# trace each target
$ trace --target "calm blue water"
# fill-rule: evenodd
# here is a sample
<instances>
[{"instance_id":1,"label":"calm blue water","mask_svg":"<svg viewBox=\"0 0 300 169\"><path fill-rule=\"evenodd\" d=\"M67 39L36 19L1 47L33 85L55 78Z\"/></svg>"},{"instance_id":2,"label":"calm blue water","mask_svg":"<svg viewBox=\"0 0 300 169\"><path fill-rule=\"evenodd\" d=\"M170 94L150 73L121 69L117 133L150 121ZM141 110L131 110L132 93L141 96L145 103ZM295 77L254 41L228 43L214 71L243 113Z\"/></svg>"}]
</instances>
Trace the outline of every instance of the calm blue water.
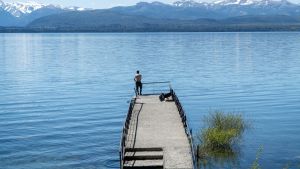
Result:
<instances>
[{"instance_id":1,"label":"calm blue water","mask_svg":"<svg viewBox=\"0 0 300 169\"><path fill-rule=\"evenodd\" d=\"M0 169L46 169L97 168L101 169L118 168L119 164L118 152L120 135L123 122L133 90L133 75L138 68L144 76L144 81L172 81L173 87L179 96L188 115L194 134L203 124L201 119L211 111L220 110L235 112L242 112L252 123L253 128L245 133L240 156L234 167L227 168L249 168L253 162L259 147L263 146L260 163L263 169L279 169L289 164L290 168L298 168L300 164L300 33L143 33L139 34L0 34ZM219 163L211 168L226 168Z\"/></svg>"}]
</instances>

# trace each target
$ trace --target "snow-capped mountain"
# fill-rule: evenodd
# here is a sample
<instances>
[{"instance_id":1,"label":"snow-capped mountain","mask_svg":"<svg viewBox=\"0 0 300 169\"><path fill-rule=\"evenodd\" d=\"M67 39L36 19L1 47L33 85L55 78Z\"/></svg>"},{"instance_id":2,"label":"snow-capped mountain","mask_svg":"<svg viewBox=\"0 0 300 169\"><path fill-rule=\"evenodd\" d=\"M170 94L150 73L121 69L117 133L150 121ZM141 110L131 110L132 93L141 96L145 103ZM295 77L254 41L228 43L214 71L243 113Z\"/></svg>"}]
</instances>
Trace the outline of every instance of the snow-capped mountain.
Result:
<instances>
[{"instance_id":1,"label":"snow-capped mountain","mask_svg":"<svg viewBox=\"0 0 300 169\"><path fill-rule=\"evenodd\" d=\"M190 20L202 18L218 19L222 19L232 17L237 17L249 15L262 15L267 16L272 15L272 16L276 15L295 16L300 16L300 5L291 3L286 0L219 0L212 2L199 2L192 0L180 0L182 1L177 1L172 4L154 3L147 3L145 2L136 4L135 6L125 7L115 7L110 10L124 14L145 16L147 17L156 18L179 19Z\"/></svg>"},{"instance_id":2,"label":"snow-capped mountain","mask_svg":"<svg viewBox=\"0 0 300 169\"><path fill-rule=\"evenodd\" d=\"M182 1L177 1L173 3L174 6L181 7L196 7L205 6L216 7L233 5L250 6L281 6L292 5L296 5L298 4L294 4L286 0L279 0L281 1L275 0L217 0L210 3L204 2L199 2L192 0L180 0Z\"/></svg>"},{"instance_id":3,"label":"snow-capped mountain","mask_svg":"<svg viewBox=\"0 0 300 169\"><path fill-rule=\"evenodd\" d=\"M45 5L36 3L23 3L19 2L9 3L0 2L1 5L3 9L11 14L16 17L19 17L23 15L24 14L32 13L34 11L39 9L43 7L45 7Z\"/></svg>"},{"instance_id":4,"label":"snow-capped mountain","mask_svg":"<svg viewBox=\"0 0 300 169\"><path fill-rule=\"evenodd\" d=\"M212 4L205 2L198 2L191 0L183 0L179 1L175 1L173 4L174 6L181 7L194 7L207 6Z\"/></svg>"},{"instance_id":5,"label":"snow-capped mountain","mask_svg":"<svg viewBox=\"0 0 300 169\"><path fill-rule=\"evenodd\" d=\"M81 11L86 10L85 8L75 7L62 7L58 5L47 4L43 4L35 2L20 2L6 3L0 0L0 8L1 8L16 17L20 17L24 15L29 14L33 12L44 8L51 9L59 9L69 11Z\"/></svg>"},{"instance_id":6,"label":"snow-capped mountain","mask_svg":"<svg viewBox=\"0 0 300 169\"><path fill-rule=\"evenodd\" d=\"M64 12L73 11L81 11L88 10L88 9L77 7L64 7L57 5L47 4L43 4L35 2L14 2L10 3L6 2L0 0L0 26L24 26L34 20L41 17Z\"/></svg>"}]
</instances>

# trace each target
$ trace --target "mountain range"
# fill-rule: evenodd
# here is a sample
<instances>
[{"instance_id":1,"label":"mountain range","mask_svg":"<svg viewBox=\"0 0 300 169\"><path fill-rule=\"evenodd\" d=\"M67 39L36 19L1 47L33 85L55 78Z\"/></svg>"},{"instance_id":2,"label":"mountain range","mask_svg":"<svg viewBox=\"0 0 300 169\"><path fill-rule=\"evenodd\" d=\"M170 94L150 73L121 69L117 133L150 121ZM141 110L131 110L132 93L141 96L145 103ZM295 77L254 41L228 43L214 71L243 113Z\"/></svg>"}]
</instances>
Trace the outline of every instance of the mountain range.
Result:
<instances>
[{"instance_id":1,"label":"mountain range","mask_svg":"<svg viewBox=\"0 0 300 169\"><path fill-rule=\"evenodd\" d=\"M153 3L141 2L131 6L121 6L108 9L88 9L76 7L67 8L54 5L46 5L35 3L12 3L14 4L4 3L0 0L0 26L4 29L8 26L18 26L25 30L46 31L208 31L212 30L215 31L262 30L300 30L300 5L292 3L286 0L277 1L273 0L221 0L209 3L207 2L198 2L191 0L185 0L177 1L172 4L167 4L159 2L151 2Z\"/></svg>"},{"instance_id":2,"label":"mountain range","mask_svg":"<svg viewBox=\"0 0 300 169\"><path fill-rule=\"evenodd\" d=\"M84 11L88 9L77 7L68 7L68 8L50 4L48 5L32 2L23 2L25 3L20 2L6 3L0 0L0 26L25 26L29 23L38 18L40 18L44 16L48 16L53 14L57 14L65 12L78 11Z\"/></svg>"},{"instance_id":3,"label":"mountain range","mask_svg":"<svg viewBox=\"0 0 300 169\"><path fill-rule=\"evenodd\" d=\"M184 0L180 1L177 1L170 5L158 2L148 3L142 2L130 7L116 7L109 10L125 14L138 15L156 18L182 19L189 20L203 18L222 19L231 17L235 17L249 15L279 15L296 16L300 16L300 5L291 3L286 0L277 1L271 0L226 0L216 1L211 3L203 2L196 2L192 0Z\"/></svg>"}]
</instances>

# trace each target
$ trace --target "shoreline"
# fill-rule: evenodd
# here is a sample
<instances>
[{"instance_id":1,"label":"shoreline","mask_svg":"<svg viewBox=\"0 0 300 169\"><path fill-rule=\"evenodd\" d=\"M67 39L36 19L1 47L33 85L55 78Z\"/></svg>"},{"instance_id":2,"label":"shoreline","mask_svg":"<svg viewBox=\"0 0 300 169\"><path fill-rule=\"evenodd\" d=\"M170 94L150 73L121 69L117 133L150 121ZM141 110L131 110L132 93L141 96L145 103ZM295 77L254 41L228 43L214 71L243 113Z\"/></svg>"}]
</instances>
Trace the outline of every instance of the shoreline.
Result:
<instances>
[{"instance_id":1,"label":"shoreline","mask_svg":"<svg viewBox=\"0 0 300 169\"><path fill-rule=\"evenodd\" d=\"M186 25L177 25L177 27L164 27L164 25L155 25L148 27L147 26L143 27L128 27L121 25L116 26L114 25L108 25L96 27L92 28L93 27L32 27L34 28L26 27L0 27L0 33L140 33L163 32L300 32L300 24L240 24L231 24L229 25L196 25L192 26Z\"/></svg>"}]
</instances>

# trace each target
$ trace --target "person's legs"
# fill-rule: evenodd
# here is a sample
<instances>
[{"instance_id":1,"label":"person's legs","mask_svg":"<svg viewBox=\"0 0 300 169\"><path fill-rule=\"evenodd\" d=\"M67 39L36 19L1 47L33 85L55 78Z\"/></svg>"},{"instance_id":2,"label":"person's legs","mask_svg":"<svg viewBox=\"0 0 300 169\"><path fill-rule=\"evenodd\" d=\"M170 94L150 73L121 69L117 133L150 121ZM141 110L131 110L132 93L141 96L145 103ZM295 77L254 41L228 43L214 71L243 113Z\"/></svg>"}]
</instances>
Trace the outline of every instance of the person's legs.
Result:
<instances>
[{"instance_id":1,"label":"person's legs","mask_svg":"<svg viewBox=\"0 0 300 169\"><path fill-rule=\"evenodd\" d=\"M138 82L136 82L136 86L135 91L136 89L136 94L139 95L139 86Z\"/></svg>"},{"instance_id":2,"label":"person's legs","mask_svg":"<svg viewBox=\"0 0 300 169\"><path fill-rule=\"evenodd\" d=\"M142 95L142 83L140 81L140 95Z\"/></svg>"}]
</instances>

